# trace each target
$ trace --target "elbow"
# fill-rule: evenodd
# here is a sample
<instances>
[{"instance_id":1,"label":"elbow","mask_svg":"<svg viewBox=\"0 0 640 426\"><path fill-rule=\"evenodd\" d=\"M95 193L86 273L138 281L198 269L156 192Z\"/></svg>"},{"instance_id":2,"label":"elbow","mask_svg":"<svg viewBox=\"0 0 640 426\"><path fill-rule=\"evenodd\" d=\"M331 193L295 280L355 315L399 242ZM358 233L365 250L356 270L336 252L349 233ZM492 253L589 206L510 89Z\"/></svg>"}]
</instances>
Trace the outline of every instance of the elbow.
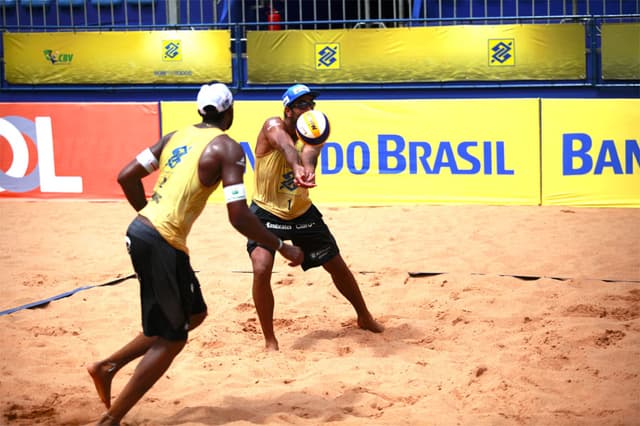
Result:
<instances>
[{"instance_id":1,"label":"elbow","mask_svg":"<svg viewBox=\"0 0 640 426\"><path fill-rule=\"evenodd\" d=\"M247 230L247 225L250 218L247 217L247 214L251 214L244 204L244 208L238 203L231 203L227 204L228 212L228 219L233 228L244 235Z\"/></svg>"},{"instance_id":2,"label":"elbow","mask_svg":"<svg viewBox=\"0 0 640 426\"><path fill-rule=\"evenodd\" d=\"M124 188L126 184L126 180L122 173L119 173L117 177L117 182L121 188Z\"/></svg>"},{"instance_id":3,"label":"elbow","mask_svg":"<svg viewBox=\"0 0 640 426\"><path fill-rule=\"evenodd\" d=\"M124 188L128 185L131 180L130 175L125 168L118 173L117 178L117 182L120 186L120 187Z\"/></svg>"},{"instance_id":4,"label":"elbow","mask_svg":"<svg viewBox=\"0 0 640 426\"><path fill-rule=\"evenodd\" d=\"M242 218L237 215L230 215L229 217L229 221L233 228L242 233L244 221L243 222Z\"/></svg>"}]
</instances>

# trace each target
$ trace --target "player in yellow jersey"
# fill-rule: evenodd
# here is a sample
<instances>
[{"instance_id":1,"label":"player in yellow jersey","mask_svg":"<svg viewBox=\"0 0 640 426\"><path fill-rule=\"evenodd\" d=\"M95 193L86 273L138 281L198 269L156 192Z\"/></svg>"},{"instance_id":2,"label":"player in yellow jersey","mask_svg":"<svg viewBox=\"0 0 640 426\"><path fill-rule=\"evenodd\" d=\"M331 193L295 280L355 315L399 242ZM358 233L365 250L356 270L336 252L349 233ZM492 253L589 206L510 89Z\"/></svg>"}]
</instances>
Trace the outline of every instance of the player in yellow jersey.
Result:
<instances>
[{"instance_id":1,"label":"player in yellow jersey","mask_svg":"<svg viewBox=\"0 0 640 426\"><path fill-rule=\"evenodd\" d=\"M304 251L305 258L301 266L303 270L321 266L330 274L336 287L355 309L359 328L379 333L384 329L370 314L354 276L342 258L336 241L322 218L322 214L313 204L309 197L309 188L315 187L315 168L322 146L305 144L298 140L296 132L296 121L301 114L314 108L317 94L301 83L290 87L283 95L284 117L271 117L265 121L258 135L255 150L255 190L250 208L267 228L284 240L290 240ZM279 350L273 326L274 298L271 286L271 280L275 251L270 247L250 238L247 245L253 268L253 297L268 350Z\"/></svg>"},{"instance_id":2,"label":"player in yellow jersey","mask_svg":"<svg viewBox=\"0 0 640 426\"><path fill-rule=\"evenodd\" d=\"M156 143L143 151L119 172L118 180L128 201L138 213L127 230L127 247L140 284L143 332L110 356L87 367L96 387L98 395L108 410L96 424L101 425L116 425L165 372L186 343L188 332L198 326L206 317L207 309L198 281L190 264L187 237L194 222L203 210L210 194L222 183L227 207L228 219L235 229L247 237L258 241L271 250L276 250L289 260L291 266L298 266L304 258L300 248L285 243L264 227L247 206L243 178L245 167L245 156L242 147L224 132L231 127L233 120L233 97L226 85L216 83L202 86L197 97L197 106L202 122L165 135ZM124 366L138 357L142 357L130 380L111 405L111 385L114 375ZM158 169L159 174L152 196L147 201L141 179Z\"/></svg>"}]
</instances>

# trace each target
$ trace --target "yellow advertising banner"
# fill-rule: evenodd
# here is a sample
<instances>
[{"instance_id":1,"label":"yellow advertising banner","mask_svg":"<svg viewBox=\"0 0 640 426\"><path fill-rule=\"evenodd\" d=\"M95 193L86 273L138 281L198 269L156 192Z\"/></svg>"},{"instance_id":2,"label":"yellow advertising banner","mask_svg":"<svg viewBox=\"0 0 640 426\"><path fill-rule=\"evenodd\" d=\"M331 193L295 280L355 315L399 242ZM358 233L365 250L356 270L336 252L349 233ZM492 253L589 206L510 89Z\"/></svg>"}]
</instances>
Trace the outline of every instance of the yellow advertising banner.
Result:
<instances>
[{"instance_id":1,"label":"yellow advertising banner","mask_svg":"<svg viewBox=\"0 0 640 426\"><path fill-rule=\"evenodd\" d=\"M248 77L249 83L288 83L294 81L302 81L314 83L422 82L519 80L577 80L585 78L585 33L583 24L564 24L480 25L366 29L259 31L247 32L247 57Z\"/></svg>"},{"instance_id":2,"label":"yellow advertising banner","mask_svg":"<svg viewBox=\"0 0 640 426\"><path fill-rule=\"evenodd\" d=\"M331 123L331 136L324 146L318 163L317 174L318 187L311 190L313 200L320 203L358 205L374 205L440 203L466 203L535 205L540 204L539 103L537 99L490 100L443 100L323 101L320 97L316 108L326 113ZM237 101L235 105L235 120L229 134L242 144L249 159L245 181L249 195L253 190L253 172L255 139L265 119L271 116L281 116L283 108L279 101ZM162 102L162 130L166 132L200 121L194 102ZM214 194L212 201L222 201L222 195Z\"/></svg>"},{"instance_id":3,"label":"yellow advertising banner","mask_svg":"<svg viewBox=\"0 0 640 426\"><path fill-rule=\"evenodd\" d=\"M603 23L601 28L602 60L602 78L609 80L640 80L640 23Z\"/></svg>"},{"instance_id":4,"label":"yellow advertising banner","mask_svg":"<svg viewBox=\"0 0 640 426\"><path fill-rule=\"evenodd\" d=\"M3 33L6 81L13 84L127 84L198 83L215 80L226 82L232 82L230 39L230 32L225 30L194 31L181 30L175 31L82 32L14 33Z\"/></svg>"},{"instance_id":5,"label":"yellow advertising banner","mask_svg":"<svg viewBox=\"0 0 640 426\"><path fill-rule=\"evenodd\" d=\"M626 207L640 207L640 99L544 99L542 103L542 204Z\"/></svg>"}]
</instances>

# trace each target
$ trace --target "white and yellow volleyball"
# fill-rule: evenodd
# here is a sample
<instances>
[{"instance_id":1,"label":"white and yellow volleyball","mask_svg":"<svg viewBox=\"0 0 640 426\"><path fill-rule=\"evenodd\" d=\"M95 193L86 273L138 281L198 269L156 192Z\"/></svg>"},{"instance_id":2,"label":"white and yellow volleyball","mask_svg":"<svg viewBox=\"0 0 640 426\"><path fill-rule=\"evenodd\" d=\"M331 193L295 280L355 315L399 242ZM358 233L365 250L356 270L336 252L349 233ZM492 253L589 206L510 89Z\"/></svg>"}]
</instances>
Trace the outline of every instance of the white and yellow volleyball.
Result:
<instances>
[{"instance_id":1,"label":"white and yellow volleyball","mask_svg":"<svg viewBox=\"0 0 640 426\"><path fill-rule=\"evenodd\" d=\"M317 110L309 110L301 115L296 122L296 130L300 139L306 143L312 145L319 145L323 143L328 139L330 132L330 125L328 119L325 114Z\"/></svg>"}]
</instances>

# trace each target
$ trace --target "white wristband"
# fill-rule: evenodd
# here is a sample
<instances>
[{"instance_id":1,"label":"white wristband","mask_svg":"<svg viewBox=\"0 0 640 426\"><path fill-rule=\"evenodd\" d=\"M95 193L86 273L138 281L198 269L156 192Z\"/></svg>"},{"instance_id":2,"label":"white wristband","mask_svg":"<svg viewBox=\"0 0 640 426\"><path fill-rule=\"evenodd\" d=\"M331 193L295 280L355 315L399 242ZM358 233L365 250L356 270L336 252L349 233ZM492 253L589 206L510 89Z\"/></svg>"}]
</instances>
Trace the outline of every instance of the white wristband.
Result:
<instances>
[{"instance_id":1,"label":"white wristband","mask_svg":"<svg viewBox=\"0 0 640 426\"><path fill-rule=\"evenodd\" d=\"M159 164L157 159L148 147L146 149L139 153L136 157L137 162L142 166L143 166L148 173L151 173L159 168Z\"/></svg>"},{"instance_id":2,"label":"white wristband","mask_svg":"<svg viewBox=\"0 0 640 426\"><path fill-rule=\"evenodd\" d=\"M276 251L281 251L279 250L283 247L284 243L283 240L279 238L278 241L278 246Z\"/></svg>"},{"instance_id":3,"label":"white wristband","mask_svg":"<svg viewBox=\"0 0 640 426\"><path fill-rule=\"evenodd\" d=\"M226 203L229 203L237 201L246 199L246 192L244 184L235 184L233 185L227 186L223 188Z\"/></svg>"}]
</instances>

